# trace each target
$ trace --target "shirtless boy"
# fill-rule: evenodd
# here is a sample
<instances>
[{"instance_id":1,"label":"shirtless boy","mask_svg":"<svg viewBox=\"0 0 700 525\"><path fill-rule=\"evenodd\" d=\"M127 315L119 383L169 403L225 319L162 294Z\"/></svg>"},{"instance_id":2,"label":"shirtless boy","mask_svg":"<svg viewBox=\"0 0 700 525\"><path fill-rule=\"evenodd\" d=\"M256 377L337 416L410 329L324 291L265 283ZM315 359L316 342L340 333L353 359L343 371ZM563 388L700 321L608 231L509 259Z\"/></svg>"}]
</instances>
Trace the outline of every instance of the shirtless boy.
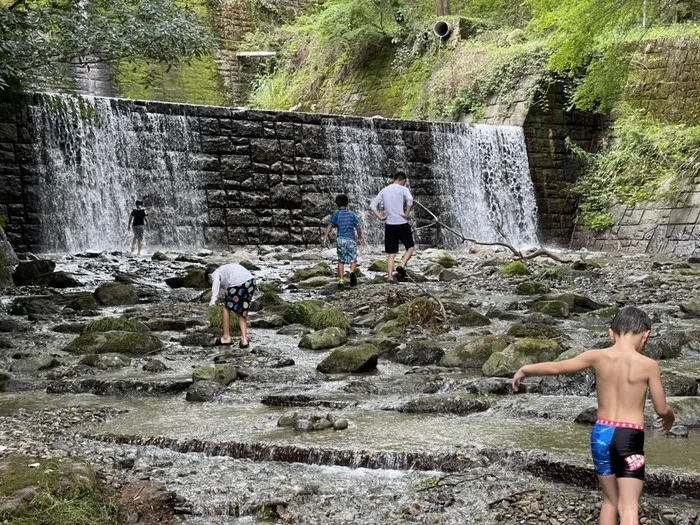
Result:
<instances>
[{"instance_id":1,"label":"shirtless boy","mask_svg":"<svg viewBox=\"0 0 700 525\"><path fill-rule=\"evenodd\" d=\"M616 525L619 514L621 525L637 525L639 500L643 488L644 474L644 408L647 388L650 392L653 405L658 417L656 427L663 432L669 431L675 419L672 409L667 403L661 381L659 365L652 359L642 355L651 330L651 322L647 314L635 307L625 307L613 319L609 332L613 345L607 349L587 351L571 359L559 362L549 362L527 365L518 370L512 380L513 391L517 391L519 382L526 377L577 373L591 367L595 370L598 404L597 421L591 433L591 450L596 472L603 492L603 502L599 521L599 525Z\"/></svg>"}]
</instances>

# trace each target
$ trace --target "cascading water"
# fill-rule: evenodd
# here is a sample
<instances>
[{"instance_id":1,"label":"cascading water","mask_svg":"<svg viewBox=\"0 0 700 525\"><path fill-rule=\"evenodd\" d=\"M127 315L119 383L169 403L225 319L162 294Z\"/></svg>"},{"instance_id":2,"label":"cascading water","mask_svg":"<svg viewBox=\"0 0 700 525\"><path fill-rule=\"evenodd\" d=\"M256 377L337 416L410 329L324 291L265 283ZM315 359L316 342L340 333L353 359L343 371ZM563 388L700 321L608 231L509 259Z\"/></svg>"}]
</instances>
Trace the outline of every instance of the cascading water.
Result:
<instances>
[{"instance_id":1,"label":"cascading water","mask_svg":"<svg viewBox=\"0 0 700 525\"><path fill-rule=\"evenodd\" d=\"M441 209L431 210L441 215L441 220L467 237L487 242L502 240L499 230L519 249L537 245L536 201L529 171L523 131L520 127L434 123L429 129L432 154L432 175L438 186ZM335 165L335 173L351 200L350 208L361 217L368 244L381 244L383 237L383 227L373 216L369 208L370 201L390 180L395 170L407 171L410 187L412 171L402 130L390 129L377 129L373 120L365 120L350 126L334 119L327 119L325 126L330 155ZM445 233L445 241L455 247L460 241L456 236Z\"/></svg>"},{"instance_id":2,"label":"cascading water","mask_svg":"<svg viewBox=\"0 0 700 525\"><path fill-rule=\"evenodd\" d=\"M512 126L472 125L460 124L433 124L431 130L434 140L434 173L441 184L446 223L459 231L467 237L489 242L502 240L499 230L519 249L531 247L538 244L536 214L537 208L532 181L530 177L523 128Z\"/></svg>"},{"instance_id":3,"label":"cascading water","mask_svg":"<svg viewBox=\"0 0 700 525\"><path fill-rule=\"evenodd\" d=\"M207 221L206 197L192 172L188 170L191 155L198 146L197 136L189 127L187 117L120 110L114 99L57 95L44 95L40 102L32 108L32 117L38 136L34 147L42 158L40 174L40 205L45 243L52 251L121 250L128 248L131 242L131 233L126 230L135 199L145 200L151 225L146 234L147 247L195 248L204 244L203 228Z\"/></svg>"},{"instance_id":4,"label":"cascading water","mask_svg":"<svg viewBox=\"0 0 700 525\"><path fill-rule=\"evenodd\" d=\"M328 119L324 122L327 142L331 158L334 163L335 176L341 181L344 191L348 194L350 201L349 208L357 214L361 221L365 240L368 245L378 245L384 241L383 226L373 215L370 209L370 202L387 183L396 170L407 170L406 149L404 144L401 130L382 130L381 138L374 125L374 121L368 119L358 122L359 126L344 125L336 119Z\"/></svg>"}]
</instances>

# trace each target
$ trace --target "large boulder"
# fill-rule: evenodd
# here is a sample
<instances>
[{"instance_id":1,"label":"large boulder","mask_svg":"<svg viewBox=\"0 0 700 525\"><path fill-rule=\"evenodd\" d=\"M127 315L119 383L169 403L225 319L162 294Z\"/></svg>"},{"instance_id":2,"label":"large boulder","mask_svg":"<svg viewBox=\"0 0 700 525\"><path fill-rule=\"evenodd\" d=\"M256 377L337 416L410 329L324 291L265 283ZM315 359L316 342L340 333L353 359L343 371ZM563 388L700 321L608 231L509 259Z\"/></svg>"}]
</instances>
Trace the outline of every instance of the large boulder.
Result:
<instances>
[{"instance_id":1,"label":"large boulder","mask_svg":"<svg viewBox=\"0 0 700 525\"><path fill-rule=\"evenodd\" d=\"M521 338L552 339L563 337L563 333L560 330L553 326L545 324L533 323L525 323L517 322L510 327L507 333L510 337Z\"/></svg>"},{"instance_id":2,"label":"large boulder","mask_svg":"<svg viewBox=\"0 0 700 525\"><path fill-rule=\"evenodd\" d=\"M42 354L34 356L18 359L12 362L9 368L9 371L17 373L29 373L50 368L55 366L59 363L53 356L46 354Z\"/></svg>"},{"instance_id":3,"label":"large boulder","mask_svg":"<svg viewBox=\"0 0 700 525\"><path fill-rule=\"evenodd\" d=\"M550 292L550 288L547 284L534 281L528 281L520 283L516 286L516 294L521 295L537 295L546 294Z\"/></svg>"},{"instance_id":4,"label":"large boulder","mask_svg":"<svg viewBox=\"0 0 700 525\"><path fill-rule=\"evenodd\" d=\"M50 260L38 259L40 260L20 261L15 270L13 276L14 281L16 285L28 285L36 278L42 275L50 273L54 271L56 266L55 262Z\"/></svg>"},{"instance_id":5,"label":"large boulder","mask_svg":"<svg viewBox=\"0 0 700 525\"><path fill-rule=\"evenodd\" d=\"M194 382L188 389L186 395L186 400L192 402L208 402L212 401L226 389L220 382L209 380L202 380Z\"/></svg>"},{"instance_id":6,"label":"large boulder","mask_svg":"<svg viewBox=\"0 0 700 525\"><path fill-rule=\"evenodd\" d=\"M485 326L491 324L491 320L470 307L465 307L449 322L456 327L468 327Z\"/></svg>"},{"instance_id":7,"label":"large boulder","mask_svg":"<svg viewBox=\"0 0 700 525\"><path fill-rule=\"evenodd\" d=\"M161 340L149 333L130 332L118 331L110 331L112 332L94 333L86 333L79 336L66 346L63 350L70 353L83 354L121 353L130 356L140 356L161 350L164 346Z\"/></svg>"},{"instance_id":8,"label":"large boulder","mask_svg":"<svg viewBox=\"0 0 700 525\"><path fill-rule=\"evenodd\" d=\"M690 317L700 317L700 300L691 300L680 304L680 310Z\"/></svg>"},{"instance_id":9,"label":"large boulder","mask_svg":"<svg viewBox=\"0 0 700 525\"><path fill-rule=\"evenodd\" d=\"M257 314L249 318L248 324L252 328L262 328L266 329L273 328L279 328L284 326L287 324L282 316L272 313L267 314L263 313L264 314Z\"/></svg>"},{"instance_id":10,"label":"large boulder","mask_svg":"<svg viewBox=\"0 0 700 525\"><path fill-rule=\"evenodd\" d=\"M151 331L146 325L136 320L123 317L109 317L97 320L90 323L82 330L86 333L114 331L139 332L147 332Z\"/></svg>"},{"instance_id":11,"label":"large boulder","mask_svg":"<svg viewBox=\"0 0 700 525\"><path fill-rule=\"evenodd\" d=\"M41 275L35 278L31 282L32 285L54 288L70 288L83 286L81 282L74 278L72 275L62 271L54 272Z\"/></svg>"},{"instance_id":12,"label":"large boulder","mask_svg":"<svg viewBox=\"0 0 700 525\"><path fill-rule=\"evenodd\" d=\"M569 317L570 313L570 307L565 301L555 300L549 300L545 301L538 301L533 305L533 309L538 312L554 317L563 318Z\"/></svg>"},{"instance_id":13,"label":"large boulder","mask_svg":"<svg viewBox=\"0 0 700 525\"><path fill-rule=\"evenodd\" d=\"M694 396L698 394L698 384L694 377L687 375L670 372L662 371L661 377L665 393L668 396Z\"/></svg>"},{"instance_id":14,"label":"large boulder","mask_svg":"<svg viewBox=\"0 0 700 525\"><path fill-rule=\"evenodd\" d=\"M499 275L512 276L521 276L530 275L530 271L524 263L520 261L514 261L502 267L498 272Z\"/></svg>"},{"instance_id":15,"label":"large boulder","mask_svg":"<svg viewBox=\"0 0 700 525\"><path fill-rule=\"evenodd\" d=\"M414 413L432 413L466 415L473 413L486 411L490 406L490 401L475 397L471 395L427 395L412 399L397 408L399 412Z\"/></svg>"},{"instance_id":16,"label":"large boulder","mask_svg":"<svg viewBox=\"0 0 700 525\"><path fill-rule=\"evenodd\" d=\"M130 366L131 362L130 358L117 353L105 353L103 354L90 354L81 359L80 364L96 368L101 370L116 369Z\"/></svg>"},{"instance_id":17,"label":"large boulder","mask_svg":"<svg viewBox=\"0 0 700 525\"><path fill-rule=\"evenodd\" d=\"M347 335L345 331L337 327L331 327L325 329L319 330L303 336L299 344L300 348L315 350L321 350L333 348L343 345L347 340Z\"/></svg>"},{"instance_id":18,"label":"large boulder","mask_svg":"<svg viewBox=\"0 0 700 525\"><path fill-rule=\"evenodd\" d=\"M67 303L65 307L77 311L84 311L95 310L99 308L99 304L93 293L84 293L76 296Z\"/></svg>"},{"instance_id":19,"label":"large boulder","mask_svg":"<svg viewBox=\"0 0 700 525\"><path fill-rule=\"evenodd\" d=\"M509 344L506 337L497 335L492 335L479 340L463 343L448 351L440 361L440 366L448 367L467 368L481 368L494 352L503 351Z\"/></svg>"},{"instance_id":20,"label":"large boulder","mask_svg":"<svg viewBox=\"0 0 700 525\"><path fill-rule=\"evenodd\" d=\"M329 374L336 373L358 373L367 372L376 369L378 358L378 350L376 346L366 343L361 345L341 347L334 350L317 366L317 370L323 373Z\"/></svg>"},{"instance_id":21,"label":"large boulder","mask_svg":"<svg viewBox=\"0 0 700 525\"><path fill-rule=\"evenodd\" d=\"M215 381L225 386L227 386L238 378L238 371L236 366L229 364L223 363L221 364L210 364L199 367L193 371L192 376L193 381Z\"/></svg>"},{"instance_id":22,"label":"large boulder","mask_svg":"<svg viewBox=\"0 0 700 525\"><path fill-rule=\"evenodd\" d=\"M399 363L411 366L421 366L435 364L441 360L444 355L444 351L441 346L434 342L429 340L414 339L408 343L405 347L397 352L393 356L393 360Z\"/></svg>"},{"instance_id":23,"label":"large boulder","mask_svg":"<svg viewBox=\"0 0 700 525\"><path fill-rule=\"evenodd\" d=\"M301 324L305 326L309 326L313 315L321 309L317 303L313 301L299 301L294 303L289 304L285 307L282 315L285 321L290 324Z\"/></svg>"},{"instance_id":24,"label":"large boulder","mask_svg":"<svg viewBox=\"0 0 700 525\"><path fill-rule=\"evenodd\" d=\"M667 398L668 402L673 410L676 419L674 424L685 426L689 428L700 428L700 397L694 396L692 397L671 397ZM656 419L656 415L652 404L648 402L645 409L645 426L652 427Z\"/></svg>"},{"instance_id":25,"label":"large boulder","mask_svg":"<svg viewBox=\"0 0 700 525\"><path fill-rule=\"evenodd\" d=\"M128 285L116 282L108 282L100 285L94 292L95 297L100 304L104 306L113 306L138 304L139 300L136 289L132 285Z\"/></svg>"},{"instance_id":26,"label":"large boulder","mask_svg":"<svg viewBox=\"0 0 700 525\"><path fill-rule=\"evenodd\" d=\"M333 273L329 264L325 262L322 262L310 268L305 268L296 270L291 278L291 282L300 282L315 277L332 277Z\"/></svg>"},{"instance_id":27,"label":"large boulder","mask_svg":"<svg viewBox=\"0 0 700 525\"><path fill-rule=\"evenodd\" d=\"M644 354L649 357L657 360L678 358L681 354L682 349L682 345L676 343L671 335L670 338L666 333L657 337L648 339L644 349Z\"/></svg>"},{"instance_id":28,"label":"large boulder","mask_svg":"<svg viewBox=\"0 0 700 525\"><path fill-rule=\"evenodd\" d=\"M515 373L518 369L524 365L546 361L551 361L562 351L556 341L545 339L539 339L525 338L517 340L501 352L494 352L483 366L482 371L485 376L498 377L506 377Z\"/></svg>"}]
</instances>

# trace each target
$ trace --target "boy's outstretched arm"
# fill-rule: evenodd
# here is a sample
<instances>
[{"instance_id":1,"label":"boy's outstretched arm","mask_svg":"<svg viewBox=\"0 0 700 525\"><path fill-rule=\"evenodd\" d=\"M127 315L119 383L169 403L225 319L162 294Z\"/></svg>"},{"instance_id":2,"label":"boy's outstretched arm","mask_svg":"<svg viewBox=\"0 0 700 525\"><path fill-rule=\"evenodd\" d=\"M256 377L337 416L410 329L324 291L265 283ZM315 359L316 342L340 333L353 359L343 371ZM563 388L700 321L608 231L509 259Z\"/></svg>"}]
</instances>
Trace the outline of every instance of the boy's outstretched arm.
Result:
<instances>
[{"instance_id":1,"label":"boy's outstretched arm","mask_svg":"<svg viewBox=\"0 0 700 525\"><path fill-rule=\"evenodd\" d=\"M651 364L652 368L650 372L648 384L651 398L655 411L659 417L657 420L657 428L664 433L670 430L675 419L673 411L669 404L667 403L661 379L659 365L655 362Z\"/></svg>"},{"instance_id":2,"label":"boy's outstretched arm","mask_svg":"<svg viewBox=\"0 0 700 525\"><path fill-rule=\"evenodd\" d=\"M512 380L512 387L514 392L517 392L520 381L526 377L531 376L565 375L579 372L589 367L593 366L597 354L597 350L592 350L583 353L573 358L558 362L548 362L526 365L522 367L517 371Z\"/></svg>"},{"instance_id":3,"label":"boy's outstretched arm","mask_svg":"<svg viewBox=\"0 0 700 525\"><path fill-rule=\"evenodd\" d=\"M324 234L324 236L322 242L323 246L327 246L328 242L328 238L333 226L331 225L333 224L328 224L328 225Z\"/></svg>"}]
</instances>

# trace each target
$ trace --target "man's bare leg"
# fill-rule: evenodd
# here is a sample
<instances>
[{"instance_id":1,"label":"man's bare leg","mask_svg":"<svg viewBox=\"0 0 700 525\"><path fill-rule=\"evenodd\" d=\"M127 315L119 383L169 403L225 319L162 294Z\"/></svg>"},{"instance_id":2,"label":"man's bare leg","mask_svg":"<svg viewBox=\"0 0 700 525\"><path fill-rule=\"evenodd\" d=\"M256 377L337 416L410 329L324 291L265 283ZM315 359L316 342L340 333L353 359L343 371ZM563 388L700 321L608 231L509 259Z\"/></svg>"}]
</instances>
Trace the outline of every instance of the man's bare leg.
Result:
<instances>
[{"instance_id":1,"label":"man's bare leg","mask_svg":"<svg viewBox=\"0 0 700 525\"><path fill-rule=\"evenodd\" d=\"M405 269L414 252L414 247L410 247L405 253L402 260L402 265Z\"/></svg>"},{"instance_id":2,"label":"man's bare leg","mask_svg":"<svg viewBox=\"0 0 700 525\"><path fill-rule=\"evenodd\" d=\"M598 478L601 488L603 497L603 501L600 513L599 521L599 525L617 525L618 509L618 493L617 478L615 475L601 476L599 474Z\"/></svg>"},{"instance_id":3,"label":"man's bare leg","mask_svg":"<svg viewBox=\"0 0 700 525\"><path fill-rule=\"evenodd\" d=\"M221 338L222 343L231 343L230 328L230 313L227 307L223 305L222 310L222 324L223 334Z\"/></svg>"},{"instance_id":4,"label":"man's bare leg","mask_svg":"<svg viewBox=\"0 0 700 525\"><path fill-rule=\"evenodd\" d=\"M387 268L389 281L391 281L395 278L393 276L394 270L396 253L392 254L388 254L387 259Z\"/></svg>"},{"instance_id":5,"label":"man's bare leg","mask_svg":"<svg viewBox=\"0 0 700 525\"><path fill-rule=\"evenodd\" d=\"M618 500L618 510L621 525L639 525L639 520L638 513L639 501L643 488L643 481L635 478L617 478Z\"/></svg>"},{"instance_id":6,"label":"man's bare leg","mask_svg":"<svg viewBox=\"0 0 700 525\"><path fill-rule=\"evenodd\" d=\"M247 322L247 318L239 314L238 319L239 327L241 335L241 344L245 345L249 343L248 337Z\"/></svg>"}]
</instances>

